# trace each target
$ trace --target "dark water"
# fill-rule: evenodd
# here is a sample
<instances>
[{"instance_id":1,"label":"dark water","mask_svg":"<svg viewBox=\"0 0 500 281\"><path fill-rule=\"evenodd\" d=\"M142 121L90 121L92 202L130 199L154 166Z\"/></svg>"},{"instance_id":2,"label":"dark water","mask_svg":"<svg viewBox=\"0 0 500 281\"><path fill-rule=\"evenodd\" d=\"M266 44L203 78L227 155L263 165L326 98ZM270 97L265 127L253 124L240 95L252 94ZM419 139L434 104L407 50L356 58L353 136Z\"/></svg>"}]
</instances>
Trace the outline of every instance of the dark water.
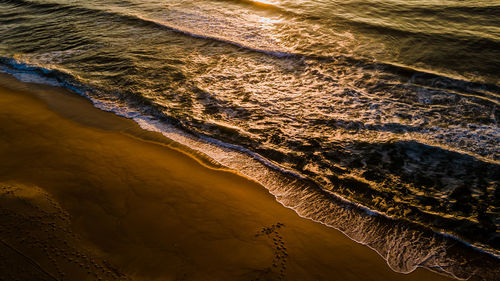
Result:
<instances>
[{"instance_id":1,"label":"dark water","mask_svg":"<svg viewBox=\"0 0 500 281\"><path fill-rule=\"evenodd\" d=\"M475 272L487 280L498 280L500 274L496 257L500 257L500 110L500 1L423 0L283 1L220 0L186 1L144 1L0 0L0 68L22 80L49 83L70 88L90 98L100 107L134 119L146 128L157 130L263 183L280 202L302 215L340 229L350 237L373 248L383 256L394 270L404 272L423 266L458 277L466 278ZM455 241L434 233L451 235L491 256L491 262L474 263L475 257L456 249Z\"/></svg>"}]
</instances>

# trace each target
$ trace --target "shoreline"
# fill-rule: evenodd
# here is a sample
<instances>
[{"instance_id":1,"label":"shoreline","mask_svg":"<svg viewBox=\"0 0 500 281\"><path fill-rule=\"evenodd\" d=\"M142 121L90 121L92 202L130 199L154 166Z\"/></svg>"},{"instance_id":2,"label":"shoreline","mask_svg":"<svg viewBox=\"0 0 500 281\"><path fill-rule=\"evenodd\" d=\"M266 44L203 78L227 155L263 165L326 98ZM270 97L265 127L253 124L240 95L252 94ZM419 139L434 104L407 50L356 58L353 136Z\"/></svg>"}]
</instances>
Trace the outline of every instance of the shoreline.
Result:
<instances>
[{"instance_id":1,"label":"shoreline","mask_svg":"<svg viewBox=\"0 0 500 281\"><path fill-rule=\"evenodd\" d=\"M411 272L416 266L444 270L450 275L466 279L470 276L461 269L442 269L441 264L449 264L447 259L432 261L421 264L420 262L427 259L426 254L415 257L416 251L410 253L412 261L401 261L406 258L389 256L384 246L369 246L375 240L379 240L384 233L368 240L364 234L376 225L383 233L386 226L394 221L403 223L393 239L385 244L398 243L399 235L405 235L409 239L421 233L431 233L427 238L433 239L434 234L438 235L437 241L441 246L430 246L425 242L417 246L424 252L444 251L440 248L455 247L455 243L469 255L475 255L475 251L488 256L490 263L500 263L499 251L480 242L465 238L450 228L443 230L427 221L416 221L400 216L393 216L366 206L356 200L352 201L341 194L322 188L321 184L311 181L302 175L287 169L272 161L239 145L234 145L208 136L204 136L183 127L179 128L167 122L163 122L157 118L132 106L101 100L87 93L84 86L77 86L79 82L61 82L61 77L55 79L40 73L52 70L36 67L25 73L23 69L30 66L21 63L22 67L0 69L0 73L4 73L26 83L31 83L64 89L63 91L83 97L96 108L133 121L141 127L125 132L138 138L167 144L211 167L231 170L262 185L285 207L293 210L300 216L340 231L354 241L368 246L384 258L394 271L404 273ZM75 121L82 122L70 112L64 112L59 100L41 94L40 98L53 105L52 109ZM303 197L312 197L327 205L334 207L319 211L307 204L296 204ZM354 218L357 223L368 225L358 232L351 232L348 226ZM349 218L337 222L336 217L343 216L345 209L349 209ZM91 120L85 120L89 125L101 128L103 125ZM365 218L374 214L378 217L367 223ZM473 258L472 267L482 264ZM106 124L106 129L114 129L115 124ZM441 224L448 225L453 222L445 219ZM58 97L71 103L64 95ZM109 119L100 117L101 122ZM335 202L330 205L330 199Z\"/></svg>"},{"instance_id":2,"label":"shoreline","mask_svg":"<svg viewBox=\"0 0 500 281\"><path fill-rule=\"evenodd\" d=\"M129 108L106 103L91 97L72 86L59 82L45 81L43 77L36 76L26 78L22 76L17 78L23 81L17 83L40 86L58 93L57 99L50 94L37 92L36 96L52 107L51 109L74 121L93 127L127 134L142 141L149 141L164 144L189 156L208 167L230 171L260 184L283 206L293 211L303 218L339 231L356 243L366 246L377 253L389 266L393 271L404 274L413 272L416 268L426 268L436 272L459 279L468 279L479 270L482 279L488 280L500 273L498 267L500 260L491 252L447 233L440 232L410 221L397 219L375 211L319 188L307 181L302 181L271 163L257 155L250 154L238 147L209 138L192 136L171 125L169 125ZM72 103L85 101L85 111L98 109L98 114L90 118L75 114ZM123 118L133 125L125 125L115 121ZM320 206L311 206L305 198L310 198ZM12 80L13 74L0 74ZM64 110L66 105L70 106L71 110ZM412 241L409 247L407 241Z\"/></svg>"},{"instance_id":3,"label":"shoreline","mask_svg":"<svg viewBox=\"0 0 500 281\"><path fill-rule=\"evenodd\" d=\"M295 212L280 205L266 189L254 182L232 172L210 168L191 157L155 140L163 137L153 133L142 131L151 142L131 136L127 131L143 130L134 122L94 108L90 102L75 95L68 95L66 90L10 80L22 89L13 91L2 86L2 121L7 124L2 132L0 151L4 161L0 166L0 182L11 189L29 192L34 189L57 202L71 217L71 229L80 239L76 246L87 249L98 259L108 260L133 279L162 279L173 273L174 268L184 268L184 273L203 272L186 278L196 280L208 276L215 278L239 276L242 281L266 274L268 279L306 280L311 279L329 280L333 275L344 280L451 280L445 277L420 268L409 274L396 273L372 250L351 240L335 229L299 217ZM59 104L51 104L29 92L34 86L50 96L57 92ZM285 275L281 277L281 269L273 270L273 255L285 259ZM47 263L47 255L39 254L35 255L42 266ZM19 237L9 237L18 249L23 247ZM12 209L19 214L26 210L15 205ZM217 263L211 253L224 255ZM181 266L165 269L165 264L176 264ZM281 242L285 243L287 252L281 250ZM238 261L225 267L236 256ZM275 248L273 239L280 241ZM185 216L184 221L175 216ZM78 272L75 268L67 272ZM56 114L52 108L59 108Z\"/></svg>"}]
</instances>

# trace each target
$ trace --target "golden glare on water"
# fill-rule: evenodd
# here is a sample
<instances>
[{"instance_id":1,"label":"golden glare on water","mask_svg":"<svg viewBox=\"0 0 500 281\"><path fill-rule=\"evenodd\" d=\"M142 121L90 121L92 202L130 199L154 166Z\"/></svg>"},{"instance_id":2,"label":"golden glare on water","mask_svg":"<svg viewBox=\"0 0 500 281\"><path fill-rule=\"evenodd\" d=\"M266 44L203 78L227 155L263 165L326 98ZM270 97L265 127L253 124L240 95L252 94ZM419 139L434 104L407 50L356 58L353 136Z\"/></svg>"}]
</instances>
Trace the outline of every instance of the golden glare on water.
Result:
<instances>
[{"instance_id":1,"label":"golden glare on water","mask_svg":"<svg viewBox=\"0 0 500 281\"><path fill-rule=\"evenodd\" d=\"M251 1L262 4L270 5L274 5L280 3L276 0L251 0Z\"/></svg>"}]
</instances>

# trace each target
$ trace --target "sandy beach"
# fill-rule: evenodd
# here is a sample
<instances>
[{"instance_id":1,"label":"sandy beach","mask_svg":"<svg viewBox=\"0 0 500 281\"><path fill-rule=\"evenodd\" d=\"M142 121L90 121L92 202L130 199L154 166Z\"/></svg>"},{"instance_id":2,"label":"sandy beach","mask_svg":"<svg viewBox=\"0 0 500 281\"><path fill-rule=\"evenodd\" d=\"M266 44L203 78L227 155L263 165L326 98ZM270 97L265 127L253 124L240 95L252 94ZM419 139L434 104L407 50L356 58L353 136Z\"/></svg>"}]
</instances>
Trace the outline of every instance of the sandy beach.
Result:
<instances>
[{"instance_id":1,"label":"sandy beach","mask_svg":"<svg viewBox=\"0 0 500 281\"><path fill-rule=\"evenodd\" d=\"M260 185L231 171L212 166L184 151L161 135L144 131L134 122L94 108L90 102L66 90L35 84L25 84L5 75L0 75L0 259L0 280L343 280L452 280L427 270L419 269L410 274L394 273L379 255L367 247L355 243L336 230L299 217L295 212L282 206Z\"/></svg>"}]
</instances>

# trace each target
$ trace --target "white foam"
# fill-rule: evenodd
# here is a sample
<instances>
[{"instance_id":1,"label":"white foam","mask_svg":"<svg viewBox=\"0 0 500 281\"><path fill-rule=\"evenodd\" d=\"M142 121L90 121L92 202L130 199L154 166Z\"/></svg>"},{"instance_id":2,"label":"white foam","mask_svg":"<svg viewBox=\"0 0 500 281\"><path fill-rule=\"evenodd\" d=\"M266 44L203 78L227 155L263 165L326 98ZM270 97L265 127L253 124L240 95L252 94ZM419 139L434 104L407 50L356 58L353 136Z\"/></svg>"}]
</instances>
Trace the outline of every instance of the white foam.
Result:
<instances>
[{"instance_id":1,"label":"white foam","mask_svg":"<svg viewBox=\"0 0 500 281\"><path fill-rule=\"evenodd\" d=\"M2 72L8 72L25 82L42 83L57 86L65 86L90 99L97 108L115 113L120 116L131 119L138 123L143 129L161 133L166 137L203 154L224 166L237 171L261 184L284 206L294 210L301 216L329 226L339 230L356 242L366 245L374 250L383 258L394 271L405 273L411 272L418 267L445 270L449 275L462 278L468 278L466 270L451 257L447 255L447 243L439 237L433 236L427 237L417 230L396 222L392 227L382 219L379 213L352 203L334 194L329 193L307 184L301 180L301 176L286 170L258 155L244 148L228 144L206 137L201 138L188 134L169 124L158 120L151 116L144 115L132 108L109 101L100 100L92 97L81 90L70 85L63 85L30 72L34 70L40 71L38 68L17 63L17 70L2 68ZM489 252L500 257L498 252ZM51 71L47 69L43 73Z\"/></svg>"}]
</instances>

